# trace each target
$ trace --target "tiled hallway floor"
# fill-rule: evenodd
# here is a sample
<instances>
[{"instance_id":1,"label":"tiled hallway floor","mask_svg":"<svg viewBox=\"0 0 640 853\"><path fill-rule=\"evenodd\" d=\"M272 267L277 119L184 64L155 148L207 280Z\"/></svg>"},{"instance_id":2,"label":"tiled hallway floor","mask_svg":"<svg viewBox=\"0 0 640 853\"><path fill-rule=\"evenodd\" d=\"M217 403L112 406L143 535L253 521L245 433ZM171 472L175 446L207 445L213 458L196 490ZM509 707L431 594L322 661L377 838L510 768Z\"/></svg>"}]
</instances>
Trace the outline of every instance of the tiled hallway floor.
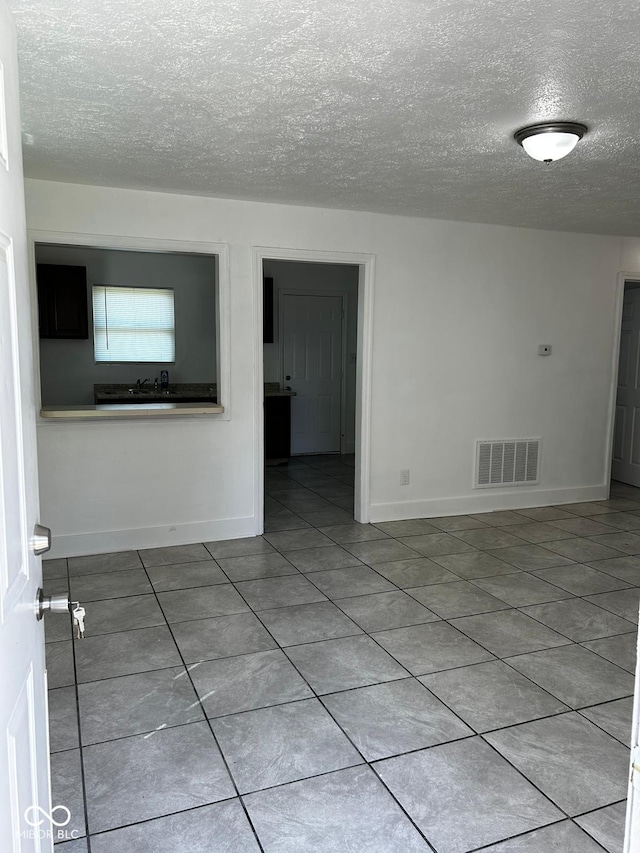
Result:
<instances>
[{"instance_id":1,"label":"tiled hallway floor","mask_svg":"<svg viewBox=\"0 0 640 853\"><path fill-rule=\"evenodd\" d=\"M257 538L45 562L46 591L69 590L87 609L87 638L73 643L67 620L48 617L47 631L54 803L69 806L78 839L60 844L59 853L409 853L415 851L516 853L622 853L640 575L640 490L614 483L611 501L468 516L362 525L351 520L353 464L338 457L306 457L266 472L266 533Z\"/></svg>"}]
</instances>

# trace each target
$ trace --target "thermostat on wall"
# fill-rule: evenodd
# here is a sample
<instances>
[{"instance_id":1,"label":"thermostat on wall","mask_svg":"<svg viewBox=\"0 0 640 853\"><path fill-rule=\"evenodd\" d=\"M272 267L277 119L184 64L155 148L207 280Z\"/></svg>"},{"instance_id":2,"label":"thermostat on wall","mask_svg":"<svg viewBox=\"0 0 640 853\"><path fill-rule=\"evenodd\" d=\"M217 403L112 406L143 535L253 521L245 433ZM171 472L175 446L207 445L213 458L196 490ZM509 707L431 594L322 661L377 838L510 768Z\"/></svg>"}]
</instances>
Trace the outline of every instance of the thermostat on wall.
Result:
<instances>
[{"instance_id":1,"label":"thermostat on wall","mask_svg":"<svg viewBox=\"0 0 640 853\"><path fill-rule=\"evenodd\" d=\"M552 346L550 345L539 345L538 348L538 355L543 356L547 356L551 354L552 352Z\"/></svg>"}]
</instances>

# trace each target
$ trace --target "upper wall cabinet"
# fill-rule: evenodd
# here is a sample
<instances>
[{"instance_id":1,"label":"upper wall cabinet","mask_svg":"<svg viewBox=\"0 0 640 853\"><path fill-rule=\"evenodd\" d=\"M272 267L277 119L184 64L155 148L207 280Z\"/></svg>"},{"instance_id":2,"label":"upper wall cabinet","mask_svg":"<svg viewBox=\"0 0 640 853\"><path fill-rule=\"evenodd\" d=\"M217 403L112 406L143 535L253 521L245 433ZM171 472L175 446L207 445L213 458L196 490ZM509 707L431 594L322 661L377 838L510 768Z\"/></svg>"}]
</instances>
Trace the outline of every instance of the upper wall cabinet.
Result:
<instances>
[{"instance_id":1,"label":"upper wall cabinet","mask_svg":"<svg viewBox=\"0 0 640 853\"><path fill-rule=\"evenodd\" d=\"M87 288L86 267L82 266L43 264L37 264L37 278L40 338L77 339L88 339Z\"/></svg>"}]
</instances>

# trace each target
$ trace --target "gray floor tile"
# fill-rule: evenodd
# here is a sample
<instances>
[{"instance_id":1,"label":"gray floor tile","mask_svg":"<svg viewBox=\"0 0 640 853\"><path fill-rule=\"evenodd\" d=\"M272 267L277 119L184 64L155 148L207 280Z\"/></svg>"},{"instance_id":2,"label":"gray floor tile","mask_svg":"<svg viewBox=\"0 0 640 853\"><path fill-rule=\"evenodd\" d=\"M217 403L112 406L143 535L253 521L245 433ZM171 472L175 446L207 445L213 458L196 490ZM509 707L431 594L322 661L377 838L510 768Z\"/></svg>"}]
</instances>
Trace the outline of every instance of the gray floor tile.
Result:
<instances>
[{"instance_id":1,"label":"gray floor tile","mask_svg":"<svg viewBox=\"0 0 640 853\"><path fill-rule=\"evenodd\" d=\"M168 622L171 623L239 613L248 611L249 607L231 584L221 584L213 586L160 593L158 599Z\"/></svg>"},{"instance_id":2,"label":"gray floor tile","mask_svg":"<svg viewBox=\"0 0 640 853\"><path fill-rule=\"evenodd\" d=\"M599 502L580 502L578 503L561 504L559 508L569 512L574 515L581 516L593 516L618 511L603 505Z\"/></svg>"},{"instance_id":3,"label":"gray floor tile","mask_svg":"<svg viewBox=\"0 0 640 853\"><path fill-rule=\"evenodd\" d=\"M48 709L50 744L50 749L52 753L79 747L78 716L75 685L61 688L52 689L48 690Z\"/></svg>"},{"instance_id":4,"label":"gray floor tile","mask_svg":"<svg viewBox=\"0 0 640 853\"><path fill-rule=\"evenodd\" d=\"M165 624L165 619L154 594L108 600L104 600L86 608L85 631L85 638L139 628L151 627Z\"/></svg>"},{"instance_id":5,"label":"gray floor tile","mask_svg":"<svg viewBox=\"0 0 640 853\"><path fill-rule=\"evenodd\" d=\"M170 630L165 626L154 627L110 634L97 637L91 637L78 641L76 645L76 657L77 679L81 683L179 665L181 660Z\"/></svg>"},{"instance_id":6,"label":"gray floor tile","mask_svg":"<svg viewBox=\"0 0 640 853\"><path fill-rule=\"evenodd\" d=\"M289 575L298 573L296 567L282 555L276 552L253 555L219 559L219 564L232 582Z\"/></svg>"},{"instance_id":7,"label":"gray floor tile","mask_svg":"<svg viewBox=\"0 0 640 853\"><path fill-rule=\"evenodd\" d=\"M57 642L71 639L73 635L71 614L59 613L47 617L44 622L45 636L45 643ZM49 594L48 586L47 593Z\"/></svg>"},{"instance_id":8,"label":"gray floor tile","mask_svg":"<svg viewBox=\"0 0 640 853\"><path fill-rule=\"evenodd\" d=\"M429 853L430 848L368 766L359 766L249 795L243 798L264 849L268 853L302 853L307 850L316 853L333 853L357 851L361 853Z\"/></svg>"},{"instance_id":9,"label":"gray floor tile","mask_svg":"<svg viewBox=\"0 0 640 853\"><path fill-rule=\"evenodd\" d=\"M214 560L195 562L175 565L152 567L147 570L153 587L156 592L160 592L227 583L228 579Z\"/></svg>"},{"instance_id":10,"label":"gray floor tile","mask_svg":"<svg viewBox=\"0 0 640 853\"><path fill-rule=\"evenodd\" d=\"M620 802L603 808L581 817L576 818L576 822L610 853L621 853L623 848L626 810L626 802Z\"/></svg>"},{"instance_id":11,"label":"gray floor tile","mask_svg":"<svg viewBox=\"0 0 640 853\"><path fill-rule=\"evenodd\" d=\"M491 595L504 601L514 607L520 607L567 598L570 594L563 590L525 572L514 574L473 580L472 583Z\"/></svg>"},{"instance_id":12,"label":"gray floor tile","mask_svg":"<svg viewBox=\"0 0 640 853\"><path fill-rule=\"evenodd\" d=\"M252 609L258 611L280 607L324 601L326 597L305 577L299 575L239 582L237 588Z\"/></svg>"},{"instance_id":13,"label":"gray floor tile","mask_svg":"<svg viewBox=\"0 0 640 853\"><path fill-rule=\"evenodd\" d=\"M562 634L575 642L579 642L633 631L635 626L631 623L582 599L570 599L562 601L521 608L523 612Z\"/></svg>"},{"instance_id":14,"label":"gray floor tile","mask_svg":"<svg viewBox=\"0 0 640 853\"><path fill-rule=\"evenodd\" d=\"M534 831L483 849L481 853L602 853L602 849L583 831L572 822L567 820Z\"/></svg>"},{"instance_id":15,"label":"gray floor tile","mask_svg":"<svg viewBox=\"0 0 640 853\"><path fill-rule=\"evenodd\" d=\"M418 679L467 723L480 733L529 721L569 710L567 706L501 661L491 661L423 676Z\"/></svg>"},{"instance_id":16,"label":"gray floor tile","mask_svg":"<svg viewBox=\"0 0 640 853\"><path fill-rule=\"evenodd\" d=\"M458 576L428 558L415 559L373 564L374 569L398 587L405 588L435 584L458 580Z\"/></svg>"},{"instance_id":17,"label":"gray floor tile","mask_svg":"<svg viewBox=\"0 0 640 853\"><path fill-rule=\"evenodd\" d=\"M448 583L408 589L407 593L429 608L440 617L445 619L504 609L509 607L506 603L486 593L467 581L460 581L453 583Z\"/></svg>"},{"instance_id":18,"label":"gray floor tile","mask_svg":"<svg viewBox=\"0 0 640 853\"><path fill-rule=\"evenodd\" d=\"M580 646L572 644L568 646L516 656L509 659L509 664L572 708L578 708L623 697L633 694L633 679L629 673Z\"/></svg>"},{"instance_id":19,"label":"gray floor tile","mask_svg":"<svg viewBox=\"0 0 640 853\"><path fill-rule=\"evenodd\" d=\"M364 761L316 698L216 719L212 723L214 732L241 794L360 764Z\"/></svg>"},{"instance_id":20,"label":"gray floor tile","mask_svg":"<svg viewBox=\"0 0 640 853\"><path fill-rule=\"evenodd\" d=\"M550 523L536 522L529 521L523 524L520 524L510 527L510 532L528 542L534 544L541 544L550 541L555 541L572 537L572 534L552 526Z\"/></svg>"},{"instance_id":21,"label":"gray floor tile","mask_svg":"<svg viewBox=\"0 0 640 853\"><path fill-rule=\"evenodd\" d=\"M426 519L410 519L401 521L379 522L374 525L384 532L395 538L417 535L437 533L438 529L434 526Z\"/></svg>"},{"instance_id":22,"label":"gray floor tile","mask_svg":"<svg viewBox=\"0 0 640 853\"><path fill-rule=\"evenodd\" d=\"M317 694L323 694L407 677L407 671L370 638L365 636L356 636L301 645L287 648L286 653Z\"/></svg>"},{"instance_id":23,"label":"gray floor tile","mask_svg":"<svg viewBox=\"0 0 640 853\"><path fill-rule=\"evenodd\" d=\"M455 535L444 532L433 532L435 533L425 535L404 537L397 540L425 557L433 557L451 554L462 553L473 550L473 546L463 541Z\"/></svg>"},{"instance_id":24,"label":"gray floor tile","mask_svg":"<svg viewBox=\"0 0 640 853\"><path fill-rule=\"evenodd\" d=\"M72 600L79 600L83 603L152 593L153 589L144 570L140 569L131 570L71 577L70 584Z\"/></svg>"},{"instance_id":25,"label":"gray floor tile","mask_svg":"<svg viewBox=\"0 0 640 853\"><path fill-rule=\"evenodd\" d=\"M46 644L46 665L49 689L70 686L75 683L74 662L73 655L72 640L56 642Z\"/></svg>"},{"instance_id":26,"label":"gray floor tile","mask_svg":"<svg viewBox=\"0 0 640 853\"><path fill-rule=\"evenodd\" d=\"M638 623L638 618L640 598L640 589L636 588L598 594L586 597L587 600L627 620L636 624Z\"/></svg>"},{"instance_id":27,"label":"gray floor tile","mask_svg":"<svg viewBox=\"0 0 640 853\"><path fill-rule=\"evenodd\" d=\"M576 713L569 713L525 724L484 735L485 739L521 771L545 794L569 815L574 815L612 803L626 796L628 760L628 751L618 742Z\"/></svg>"},{"instance_id":28,"label":"gray floor tile","mask_svg":"<svg viewBox=\"0 0 640 853\"><path fill-rule=\"evenodd\" d=\"M233 799L160 818L92 836L91 841L92 853L122 853L126 851L133 853L177 853L183 851L190 853L260 853L260 849L239 800Z\"/></svg>"},{"instance_id":29,"label":"gray floor tile","mask_svg":"<svg viewBox=\"0 0 640 853\"><path fill-rule=\"evenodd\" d=\"M528 616L517 611L510 610L469 616L452 620L453 625L499 657L504 657L564 645L570 642L566 638L542 625Z\"/></svg>"},{"instance_id":30,"label":"gray floor tile","mask_svg":"<svg viewBox=\"0 0 640 853\"><path fill-rule=\"evenodd\" d=\"M48 560L44 559L42 563L43 580L46 582L53 579L60 578L66 578L68 575L67 562L67 558L57 558Z\"/></svg>"},{"instance_id":31,"label":"gray floor tile","mask_svg":"<svg viewBox=\"0 0 640 853\"><path fill-rule=\"evenodd\" d=\"M518 571L514 566L483 551L476 550L465 553L439 556L433 558L435 562L451 571L463 579L470 579L514 573Z\"/></svg>"},{"instance_id":32,"label":"gray floor tile","mask_svg":"<svg viewBox=\"0 0 640 853\"><path fill-rule=\"evenodd\" d=\"M388 535L378 528L368 524L355 523L345 524L347 525L333 525L321 528L321 532L336 543L341 544L370 541L389 538Z\"/></svg>"},{"instance_id":33,"label":"gray floor tile","mask_svg":"<svg viewBox=\"0 0 640 853\"><path fill-rule=\"evenodd\" d=\"M284 552L284 556L301 572L312 572L360 565L360 561L351 554L338 545L297 550Z\"/></svg>"},{"instance_id":34,"label":"gray floor tile","mask_svg":"<svg viewBox=\"0 0 640 853\"><path fill-rule=\"evenodd\" d=\"M374 570L366 566L357 566L346 568L316 572L308 575L309 580L325 594L328 598L333 599L384 592L395 591L396 587Z\"/></svg>"},{"instance_id":35,"label":"gray floor tile","mask_svg":"<svg viewBox=\"0 0 640 853\"><path fill-rule=\"evenodd\" d=\"M334 542L318 530L312 529L304 529L302 530L295 530L276 532L265 534L265 539L281 552L289 550L305 549L315 547L331 546Z\"/></svg>"},{"instance_id":36,"label":"gray floor tile","mask_svg":"<svg viewBox=\"0 0 640 853\"><path fill-rule=\"evenodd\" d=\"M273 609L260 612L260 619L281 646L289 646L354 635L363 633L360 628L334 604L328 601Z\"/></svg>"},{"instance_id":37,"label":"gray floor tile","mask_svg":"<svg viewBox=\"0 0 640 853\"><path fill-rule=\"evenodd\" d=\"M223 658L231 656L275 649L277 645L258 619L252 612L172 624L172 631L178 647L186 663Z\"/></svg>"},{"instance_id":38,"label":"gray floor tile","mask_svg":"<svg viewBox=\"0 0 640 853\"><path fill-rule=\"evenodd\" d=\"M82 743L86 745L203 720L204 716L184 667L178 667L135 674L79 685L78 689L82 735Z\"/></svg>"},{"instance_id":39,"label":"gray floor tile","mask_svg":"<svg viewBox=\"0 0 640 853\"><path fill-rule=\"evenodd\" d=\"M147 567L165 565L174 565L189 562L201 561L209 559L211 555L203 544L188 544L190 545L172 546L140 550L139 553L144 566Z\"/></svg>"},{"instance_id":40,"label":"gray floor tile","mask_svg":"<svg viewBox=\"0 0 640 853\"><path fill-rule=\"evenodd\" d=\"M457 667L488 660L494 658L491 654L448 624L441 622L426 624L380 632L374 635L375 640L414 675L421 675L436 671Z\"/></svg>"},{"instance_id":41,"label":"gray floor tile","mask_svg":"<svg viewBox=\"0 0 640 853\"><path fill-rule=\"evenodd\" d=\"M523 522L523 517L519 511L502 510L474 514L474 517L493 527L500 527L513 526Z\"/></svg>"},{"instance_id":42,"label":"gray floor tile","mask_svg":"<svg viewBox=\"0 0 640 853\"><path fill-rule=\"evenodd\" d=\"M314 694L280 649L198 663L188 669L208 717L212 718L308 698Z\"/></svg>"},{"instance_id":43,"label":"gray floor tile","mask_svg":"<svg viewBox=\"0 0 640 853\"><path fill-rule=\"evenodd\" d=\"M560 508L554 507L531 507L533 508L518 509L519 514L526 516L528 518L538 522L547 522L564 518L568 518L572 515Z\"/></svg>"},{"instance_id":44,"label":"gray floor tile","mask_svg":"<svg viewBox=\"0 0 640 853\"><path fill-rule=\"evenodd\" d=\"M636 586L640 586L640 556L620 556L612 559L597 561L590 561L591 567L618 579Z\"/></svg>"},{"instance_id":45,"label":"gray floor tile","mask_svg":"<svg viewBox=\"0 0 640 853\"><path fill-rule=\"evenodd\" d=\"M214 559L242 556L247 556L260 553L272 552L275 549L261 536L237 539L209 542L203 543L211 555Z\"/></svg>"},{"instance_id":46,"label":"gray floor tile","mask_svg":"<svg viewBox=\"0 0 640 853\"><path fill-rule=\"evenodd\" d=\"M607 660L621 667L631 673L635 673L636 665L636 659L637 637L636 632L620 635L582 643L584 647L596 653Z\"/></svg>"},{"instance_id":47,"label":"gray floor tile","mask_svg":"<svg viewBox=\"0 0 640 853\"><path fill-rule=\"evenodd\" d=\"M379 540L355 543L346 543L343 547L363 562L369 565L394 561L414 559L418 556L417 552L398 541L394 539Z\"/></svg>"},{"instance_id":48,"label":"gray floor tile","mask_svg":"<svg viewBox=\"0 0 640 853\"><path fill-rule=\"evenodd\" d=\"M345 523L351 523L353 518L353 512L341 509L335 506L331 509L316 511L300 511L300 516L315 527L344 524Z\"/></svg>"},{"instance_id":49,"label":"gray floor tile","mask_svg":"<svg viewBox=\"0 0 640 853\"><path fill-rule=\"evenodd\" d=\"M323 697L323 702L334 718L366 759L372 761L472 735L472 731L415 679L406 679L333 694Z\"/></svg>"},{"instance_id":50,"label":"gray floor tile","mask_svg":"<svg viewBox=\"0 0 640 853\"><path fill-rule=\"evenodd\" d=\"M590 563L595 560L607 559L620 556L620 551L587 538L575 538L546 543L544 547L573 561L580 563ZM536 568L545 568L545 566L540 566Z\"/></svg>"},{"instance_id":51,"label":"gray floor tile","mask_svg":"<svg viewBox=\"0 0 640 853\"><path fill-rule=\"evenodd\" d=\"M70 576L77 576L138 569L142 569L142 563L137 551L127 551L121 552L68 558Z\"/></svg>"},{"instance_id":52,"label":"gray floor tile","mask_svg":"<svg viewBox=\"0 0 640 853\"><path fill-rule=\"evenodd\" d=\"M385 760L375 765L376 771L439 853L463 853L558 820L563 814L479 737L434 747L414 753Z\"/></svg>"},{"instance_id":53,"label":"gray floor tile","mask_svg":"<svg viewBox=\"0 0 640 853\"><path fill-rule=\"evenodd\" d=\"M610 528L599 520L596 520L592 517L576 517L549 522L550 525L569 533L573 536L588 537L612 532ZM600 517L606 519L608 515L604 515Z\"/></svg>"},{"instance_id":54,"label":"gray floor tile","mask_svg":"<svg viewBox=\"0 0 640 853\"><path fill-rule=\"evenodd\" d=\"M311 531L312 526L298 515L283 509L283 512L276 513L272 511L265 512L264 527L264 534L267 535L272 533L285 532L294 532L307 530Z\"/></svg>"},{"instance_id":55,"label":"gray floor tile","mask_svg":"<svg viewBox=\"0 0 640 853\"><path fill-rule=\"evenodd\" d=\"M52 804L63 804L71 813L70 822L63 828L69 838L75 838L86 835L86 830L82 778L81 758L79 748L51 754L51 774Z\"/></svg>"},{"instance_id":56,"label":"gray floor tile","mask_svg":"<svg viewBox=\"0 0 640 853\"><path fill-rule=\"evenodd\" d=\"M633 704L633 698L629 697L583 709L579 712L599 727L626 746L630 748L631 743Z\"/></svg>"},{"instance_id":57,"label":"gray floor tile","mask_svg":"<svg viewBox=\"0 0 640 853\"><path fill-rule=\"evenodd\" d=\"M87 806L90 832L94 833L188 809L233 797L235 793L233 786L207 723L201 722L160 730L150 735L139 735L86 747L83 752L87 790Z\"/></svg>"},{"instance_id":58,"label":"gray floor tile","mask_svg":"<svg viewBox=\"0 0 640 853\"><path fill-rule=\"evenodd\" d=\"M447 532L470 529L483 528L487 526L484 522L478 519L477 516L469 515L461 515L457 516L449 516L429 518L428 521L431 525L442 531Z\"/></svg>"},{"instance_id":59,"label":"gray floor tile","mask_svg":"<svg viewBox=\"0 0 640 853\"><path fill-rule=\"evenodd\" d=\"M560 543L548 542L543 546L532 544L525 544L515 547L501 548L491 552L495 556L509 563L522 570L533 571L572 563L565 557L547 549ZM571 539L566 541L571 542L579 540Z\"/></svg>"},{"instance_id":60,"label":"gray floor tile","mask_svg":"<svg viewBox=\"0 0 640 853\"><path fill-rule=\"evenodd\" d=\"M575 595L582 596L626 588L626 584L622 586L625 582L585 565L576 564L568 566L552 568L534 572L536 576L549 582Z\"/></svg>"},{"instance_id":61,"label":"gray floor tile","mask_svg":"<svg viewBox=\"0 0 640 853\"><path fill-rule=\"evenodd\" d=\"M405 593L400 591L389 592L337 600L336 604L343 610L368 633L423 623L437 621L438 617Z\"/></svg>"},{"instance_id":62,"label":"gray floor tile","mask_svg":"<svg viewBox=\"0 0 640 853\"><path fill-rule=\"evenodd\" d=\"M56 853L87 853L87 838L78 838L74 840L55 842L55 848ZM61 830L62 832L66 832L66 830Z\"/></svg>"},{"instance_id":63,"label":"gray floor tile","mask_svg":"<svg viewBox=\"0 0 640 853\"><path fill-rule=\"evenodd\" d=\"M591 537L591 541L604 546L610 547L629 555L636 555L640 554L640 536L632 532L611 532Z\"/></svg>"},{"instance_id":64,"label":"gray floor tile","mask_svg":"<svg viewBox=\"0 0 640 853\"><path fill-rule=\"evenodd\" d=\"M640 510L640 504L637 497L637 492L636 492L633 499L617 497L612 496L610 499L597 502L600 506L604 507L608 510L621 511L636 511Z\"/></svg>"},{"instance_id":65,"label":"gray floor tile","mask_svg":"<svg viewBox=\"0 0 640 853\"><path fill-rule=\"evenodd\" d=\"M455 535L474 547L483 550L517 546L523 544L522 540L507 531L508 529L492 527L481 529L456 531Z\"/></svg>"},{"instance_id":66,"label":"gray floor tile","mask_svg":"<svg viewBox=\"0 0 640 853\"><path fill-rule=\"evenodd\" d=\"M632 512L614 512L601 516L602 520L609 526L621 530L636 530L640 529L640 516Z\"/></svg>"}]
</instances>

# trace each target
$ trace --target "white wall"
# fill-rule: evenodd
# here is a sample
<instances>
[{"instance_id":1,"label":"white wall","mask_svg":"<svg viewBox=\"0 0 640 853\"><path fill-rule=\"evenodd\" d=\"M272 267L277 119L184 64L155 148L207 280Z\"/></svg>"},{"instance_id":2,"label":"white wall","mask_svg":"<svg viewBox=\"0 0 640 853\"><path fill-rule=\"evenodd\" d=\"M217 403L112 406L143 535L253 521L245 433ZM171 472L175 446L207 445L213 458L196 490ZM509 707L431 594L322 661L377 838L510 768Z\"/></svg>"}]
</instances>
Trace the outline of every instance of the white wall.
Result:
<instances>
[{"instance_id":1,"label":"white wall","mask_svg":"<svg viewBox=\"0 0 640 853\"><path fill-rule=\"evenodd\" d=\"M359 268L355 266L321 263L304 263L289 261L264 260L264 275L274 277L274 342L264 344L264 382L282 382L281 369L281 342L279 332L279 317L280 295L283 290L324 292L329 291L346 293L345 308L346 338L344 345L346 353L344 432L343 452L353 453L355 449L355 406L356 384L356 361L351 357L357 354L358 281Z\"/></svg>"},{"instance_id":2,"label":"white wall","mask_svg":"<svg viewBox=\"0 0 640 853\"><path fill-rule=\"evenodd\" d=\"M36 261L40 263L85 266L87 271L87 299L89 320L88 340L44 339L40 341L40 372L43 405L94 405L94 383L135 383L137 379L149 378L152 383L164 368L169 370L170 382L216 382L215 258L210 256L115 251L82 247L39 244L36 248ZM126 364L95 363L94 354L92 312L92 288L93 284L169 288L174 290L176 356L174 364Z\"/></svg>"},{"instance_id":3,"label":"white wall","mask_svg":"<svg viewBox=\"0 0 640 853\"><path fill-rule=\"evenodd\" d=\"M609 430L617 272L640 268L640 241L358 213L27 181L28 224L31 229L229 243L230 262L231 366L230 420L148 423L42 423L38 430L43 521L54 528L57 555L246 535L261 529L254 510L257 433L254 340L260 272L253 269L253 246L376 254L372 381L370 510L372 521L605 497L607 491ZM534 436L544 439L541 485L474 492L471 487L475 439ZM538 343L553 344L552 357L536 356ZM399 486L401 468L411 469L411 485Z\"/></svg>"}]
</instances>

